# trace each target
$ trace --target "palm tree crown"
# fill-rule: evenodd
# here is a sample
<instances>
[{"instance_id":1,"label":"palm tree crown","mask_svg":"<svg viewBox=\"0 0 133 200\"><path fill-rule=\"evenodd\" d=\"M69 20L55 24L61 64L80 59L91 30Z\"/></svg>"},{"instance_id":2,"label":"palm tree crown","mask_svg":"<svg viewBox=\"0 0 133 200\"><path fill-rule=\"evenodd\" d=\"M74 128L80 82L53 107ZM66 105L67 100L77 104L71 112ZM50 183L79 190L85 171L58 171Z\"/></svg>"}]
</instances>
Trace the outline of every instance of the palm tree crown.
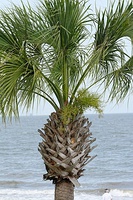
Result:
<instances>
[{"instance_id":1,"label":"palm tree crown","mask_svg":"<svg viewBox=\"0 0 133 200\"><path fill-rule=\"evenodd\" d=\"M97 83L104 84L104 89L110 89L109 97L112 101L115 97L119 100L124 98L131 87L132 79L132 56L127 55L121 42L124 37L128 37L133 41L132 34L133 25L132 20L133 16L132 9L132 3L128 3L125 7L124 1L120 1L115 9L111 4L109 9L102 12L97 12L95 15L91 13L90 6L87 5L85 1L65 0L53 0L51 1L45 0L40 2L40 4L35 11L29 6L25 6L22 2L22 7L14 5L8 12L1 11L0 32L0 85L1 107L1 112L3 116L9 115L10 117L13 113L16 117L19 111L18 106L20 105L29 108L34 102L37 97L41 97L50 103L56 111L69 105L75 107L79 105L75 112L82 112L89 107L93 107L100 112L101 111L99 97L89 92L91 87ZM90 43L88 43L88 38L91 38L92 25L95 31Z\"/></svg>"}]
</instances>

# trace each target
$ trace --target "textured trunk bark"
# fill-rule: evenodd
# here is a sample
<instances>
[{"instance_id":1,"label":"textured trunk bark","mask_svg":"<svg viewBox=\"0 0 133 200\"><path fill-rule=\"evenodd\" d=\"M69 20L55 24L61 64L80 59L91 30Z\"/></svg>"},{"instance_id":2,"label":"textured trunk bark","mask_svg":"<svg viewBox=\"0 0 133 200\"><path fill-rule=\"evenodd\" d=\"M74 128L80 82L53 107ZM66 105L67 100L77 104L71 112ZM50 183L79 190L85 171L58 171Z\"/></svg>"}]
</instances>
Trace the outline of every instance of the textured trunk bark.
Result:
<instances>
[{"instance_id":1,"label":"textured trunk bark","mask_svg":"<svg viewBox=\"0 0 133 200\"><path fill-rule=\"evenodd\" d=\"M64 180L60 181L61 182L55 184L55 200L74 200L74 187L72 183L68 180Z\"/></svg>"}]
</instances>

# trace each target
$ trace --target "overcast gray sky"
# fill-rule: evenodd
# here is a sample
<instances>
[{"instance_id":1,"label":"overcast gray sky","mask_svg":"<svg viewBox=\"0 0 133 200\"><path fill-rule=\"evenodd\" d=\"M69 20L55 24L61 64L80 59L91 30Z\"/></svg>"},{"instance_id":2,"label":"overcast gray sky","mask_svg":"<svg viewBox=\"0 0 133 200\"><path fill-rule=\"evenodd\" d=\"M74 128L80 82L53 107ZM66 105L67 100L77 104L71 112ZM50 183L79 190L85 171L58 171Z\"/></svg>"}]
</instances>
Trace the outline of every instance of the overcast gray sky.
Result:
<instances>
[{"instance_id":1,"label":"overcast gray sky","mask_svg":"<svg viewBox=\"0 0 133 200\"><path fill-rule=\"evenodd\" d=\"M133 113L133 95L131 95L125 99L122 103L116 105L116 103L115 102L107 104L104 109L104 113ZM40 106L40 109L39 107L37 111L36 107L33 111L31 111L27 114L33 113L31 114L37 115L35 114L39 115L43 114L44 115L49 115L53 110L49 104L48 106L47 102L44 106ZM89 0L91 1L87 1L92 5L93 10L95 8L95 4L97 8L101 7L101 9L107 6L110 2L110 0ZM21 1L19 0L0 0L0 9L3 9L7 7L10 7L11 3L12 2L17 5L20 4ZM28 2L34 7L39 1L37 0L29 0ZM25 3L27 3L27 0L21 0ZM87 112L88 113L90 113L89 109ZM26 112L22 113L25 114L25 113ZM93 113L92 111L91 113Z\"/></svg>"}]
</instances>

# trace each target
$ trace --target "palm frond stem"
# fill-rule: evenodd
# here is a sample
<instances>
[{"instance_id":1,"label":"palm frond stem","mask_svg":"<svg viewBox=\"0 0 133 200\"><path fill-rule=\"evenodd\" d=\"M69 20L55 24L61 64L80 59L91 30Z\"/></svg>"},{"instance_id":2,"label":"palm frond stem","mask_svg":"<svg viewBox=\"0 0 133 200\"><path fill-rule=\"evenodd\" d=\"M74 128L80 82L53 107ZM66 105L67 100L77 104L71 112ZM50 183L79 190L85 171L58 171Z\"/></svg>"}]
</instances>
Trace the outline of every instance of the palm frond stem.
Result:
<instances>
[{"instance_id":1,"label":"palm frond stem","mask_svg":"<svg viewBox=\"0 0 133 200\"><path fill-rule=\"evenodd\" d=\"M47 82L49 86L50 86L58 101L60 105L60 107L63 107L63 103L64 105L63 100L63 99L60 91L57 85L55 84L47 77L42 73L42 75Z\"/></svg>"},{"instance_id":2,"label":"palm frond stem","mask_svg":"<svg viewBox=\"0 0 133 200\"><path fill-rule=\"evenodd\" d=\"M69 89L68 82L69 78L68 73L68 68L66 62L64 57L63 70L63 92L64 90L63 95L63 99L66 104L68 101L68 87Z\"/></svg>"},{"instance_id":3,"label":"palm frond stem","mask_svg":"<svg viewBox=\"0 0 133 200\"><path fill-rule=\"evenodd\" d=\"M34 94L36 94L41 97L48 101L54 108L56 111L60 108L58 106L50 95L47 95L49 94L45 92L39 88L36 88L45 94L45 96L37 92L34 92ZM47 97L46 98L46 96L47 96Z\"/></svg>"}]
</instances>

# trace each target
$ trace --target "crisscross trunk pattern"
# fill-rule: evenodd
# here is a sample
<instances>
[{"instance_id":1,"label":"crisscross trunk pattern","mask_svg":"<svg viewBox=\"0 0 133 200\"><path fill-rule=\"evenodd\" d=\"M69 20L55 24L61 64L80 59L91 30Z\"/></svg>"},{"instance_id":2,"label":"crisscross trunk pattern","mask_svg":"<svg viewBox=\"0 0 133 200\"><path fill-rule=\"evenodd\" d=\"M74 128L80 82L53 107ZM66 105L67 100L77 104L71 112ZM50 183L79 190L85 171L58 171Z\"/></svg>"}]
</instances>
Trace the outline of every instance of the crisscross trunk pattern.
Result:
<instances>
[{"instance_id":1,"label":"crisscross trunk pattern","mask_svg":"<svg viewBox=\"0 0 133 200\"><path fill-rule=\"evenodd\" d=\"M65 187L71 187L71 199L69 196L69 200L73 200L74 196L72 187L79 186L78 178L83 175L84 167L87 163L91 161L95 156L91 157L89 154L96 146L91 147L91 144L96 140L92 136L92 134L89 129L91 124L88 119L83 116L78 117L70 123L66 125L63 124L61 116L57 113L53 112L42 129L38 130L43 140L39 144L39 150L42 156L42 158L46 167L47 173L42 176L46 180L52 180L56 184L55 191L55 200L68 200L68 193L65 197L57 199L59 193L65 191Z\"/></svg>"}]
</instances>

